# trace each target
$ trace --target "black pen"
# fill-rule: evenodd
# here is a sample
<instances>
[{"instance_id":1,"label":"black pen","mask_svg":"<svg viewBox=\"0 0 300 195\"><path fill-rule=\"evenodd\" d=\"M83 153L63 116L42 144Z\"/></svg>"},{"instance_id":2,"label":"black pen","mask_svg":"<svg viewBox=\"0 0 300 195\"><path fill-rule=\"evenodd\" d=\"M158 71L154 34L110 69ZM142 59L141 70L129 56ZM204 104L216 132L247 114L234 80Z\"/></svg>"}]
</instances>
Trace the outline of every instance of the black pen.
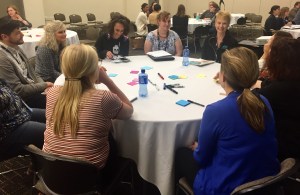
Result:
<instances>
[{"instance_id":1,"label":"black pen","mask_svg":"<svg viewBox=\"0 0 300 195\"><path fill-rule=\"evenodd\" d=\"M199 105L200 106L205 107L205 105L195 102L191 100L186 100L189 102L193 104Z\"/></svg>"},{"instance_id":2,"label":"black pen","mask_svg":"<svg viewBox=\"0 0 300 195\"><path fill-rule=\"evenodd\" d=\"M132 103L138 99L136 96L135 98L134 98L131 100L129 101Z\"/></svg>"},{"instance_id":3,"label":"black pen","mask_svg":"<svg viewBox=\"0 0 300 195\"><path fill-rule=\"evenodd\" d=\"M172 88L165 84L164 83L164 88L166 88L173 92L173 93L178 94L178 92Z\"/></svg>"}]
</instances>

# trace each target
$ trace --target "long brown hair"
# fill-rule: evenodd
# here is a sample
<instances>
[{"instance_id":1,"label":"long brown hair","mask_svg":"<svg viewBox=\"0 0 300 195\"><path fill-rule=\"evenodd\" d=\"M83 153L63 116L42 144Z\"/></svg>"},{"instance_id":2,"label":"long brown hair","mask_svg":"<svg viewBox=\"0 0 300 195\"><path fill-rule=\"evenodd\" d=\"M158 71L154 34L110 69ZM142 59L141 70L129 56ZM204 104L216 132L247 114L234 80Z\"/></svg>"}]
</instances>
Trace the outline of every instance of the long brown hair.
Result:
<instances>
[{"instance_id":1,"label":"long brown hair","mask_svg":"<svg viewBox=\"0 0 300 195\"><path fill-rule=\"evenodd\" d=\"M187 14L184 13L186 12L185 7L183 4L179 4L178 7L177 11L176 16L183 17Z\"/></svg>"},{"instance_id":2,"label":"long brown hair","mask_svg":"<svg viewBox=\"0 0 300 195\"><path fill-rule=\"evenodd\" d=\"M256 54L251 50L244 47L239 47L229 50L225 51L222 56L221 70L224 74L225 79L228 84L236 91L241 91L241 95L239 95L237 101L239 108L241 114L248 124L257 132L263 132L265 128L264 121L264 117L267 111L267 107L258 95L255 94L249 89L254 85L257 80L259 74L259 70L258 61Z\"/></svg>"}]
</instances>

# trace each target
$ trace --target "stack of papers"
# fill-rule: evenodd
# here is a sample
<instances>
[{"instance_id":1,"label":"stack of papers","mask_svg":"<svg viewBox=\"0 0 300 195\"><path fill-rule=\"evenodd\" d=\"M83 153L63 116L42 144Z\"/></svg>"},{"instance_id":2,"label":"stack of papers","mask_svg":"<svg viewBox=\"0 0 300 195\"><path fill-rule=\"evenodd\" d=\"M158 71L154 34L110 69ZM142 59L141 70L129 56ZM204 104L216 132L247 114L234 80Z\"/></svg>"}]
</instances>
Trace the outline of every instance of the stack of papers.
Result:
<instances>
[{"instance_id":1,"label":"stack of papers","mask_svg":"<svg viewBox=\"0 0 300 195\"><path fill-rule=\"evenodd\" d=\"M211 60L207 60L199 59L201 60L194 61L190 61L189 63L190 65L194 65L200 67L215 63L216 62Z\"/></svg>"},{"instance_id":2,"label":"stack of papers","mask_svg":"<svg viewBox=\"0 0 300 195\"><path fill-rule=\"evenodd\" d=\"M258 37L256 40L257 45L263 45L267 43L268 41L272 36L260 36L262 37Z\"/></svg>"},{"instance_id":3,"label":"stack of papers","mask_svg":"<svg viewBox=\"0 0 300 195\"><path fill-rule=\"evenodd\" d=\"M175 58L169 53L163 50L160 50L156 51L148 52L147 54L152 60L157 61L165 61L174 60Z\"/></svg>"}]
</instances>

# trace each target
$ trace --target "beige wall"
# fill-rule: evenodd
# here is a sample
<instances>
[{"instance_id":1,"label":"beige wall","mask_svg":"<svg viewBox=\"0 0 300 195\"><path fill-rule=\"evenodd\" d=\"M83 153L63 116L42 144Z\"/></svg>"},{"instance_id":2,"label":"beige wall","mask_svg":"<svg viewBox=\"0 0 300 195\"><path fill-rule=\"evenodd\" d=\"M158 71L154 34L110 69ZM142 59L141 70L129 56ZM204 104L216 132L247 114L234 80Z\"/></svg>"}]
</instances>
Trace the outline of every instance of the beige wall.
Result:
<instances>
[{"instance_id":1,"label":"beige wall","mask_svg":"<svg viewBox=\"0 0 300 195\"><path fill-rule=\"evenodd\" d=\"M32 23L33 27L38 27L36 26L44 25L45 21L45 17L43 1L38 0L23 0L24 8L25 13L26 17L27 20ZM33 6L34 4L34 8Z\"/></svg>"},{"instance_id":2,"label":"beige wall","mask_svg":"<svg viewBox=\"0 0 300 195\"><path fill-rule=\"evenodd\" d=\"M133 22L140 11L141 4L149 0L84 0L37 0L24 0L24 5L26 16L30 22L32 22L34 27L40 24L42 15L44 14L44 18L53 18L53 14L58 12L66 14L67 19L70 14L77 14L81 15L84 23L87 19L85 14L90 12L95 14L97 19L106 22L108 21L110 12L117 11L127 16ZM277 4L281 6L285 6L292 7L296 0L224 0L226 7L226 11L234 13L243 13L252 12L263 15L263 23L267 17L271 6ZM169 11L173 16L176 12L178 4L185 4L188 15L193 16L193 13L200 12L207 9L209 0L159 0L163 10ZM34 4L34 11L31 10ZM215 1L219 4L219 0Z\"/></svg>"}]
</instances>

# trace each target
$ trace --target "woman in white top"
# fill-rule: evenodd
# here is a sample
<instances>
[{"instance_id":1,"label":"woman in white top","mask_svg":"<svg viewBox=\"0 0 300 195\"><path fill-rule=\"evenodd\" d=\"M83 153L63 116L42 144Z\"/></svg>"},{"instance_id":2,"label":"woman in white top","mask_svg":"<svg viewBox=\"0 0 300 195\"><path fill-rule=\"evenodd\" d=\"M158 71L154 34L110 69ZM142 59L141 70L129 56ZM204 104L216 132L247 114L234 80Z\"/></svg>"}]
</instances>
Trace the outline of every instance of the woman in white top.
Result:
<instances>
[{"instance_id":1,"label":"woman in white top","mask_svg":"<svg viewBox=\"0 0 300 195\"><path fill-rule=\"evenodd\" d=\"M141 6L142 11L139 14L136 19L136 22L135 23L137 27L137 34L140 35L147 35L148 31L147 25L148 23L147 14L149 9L149 5L147 3L143 3Z\"/></svg>"}]
</instances>

